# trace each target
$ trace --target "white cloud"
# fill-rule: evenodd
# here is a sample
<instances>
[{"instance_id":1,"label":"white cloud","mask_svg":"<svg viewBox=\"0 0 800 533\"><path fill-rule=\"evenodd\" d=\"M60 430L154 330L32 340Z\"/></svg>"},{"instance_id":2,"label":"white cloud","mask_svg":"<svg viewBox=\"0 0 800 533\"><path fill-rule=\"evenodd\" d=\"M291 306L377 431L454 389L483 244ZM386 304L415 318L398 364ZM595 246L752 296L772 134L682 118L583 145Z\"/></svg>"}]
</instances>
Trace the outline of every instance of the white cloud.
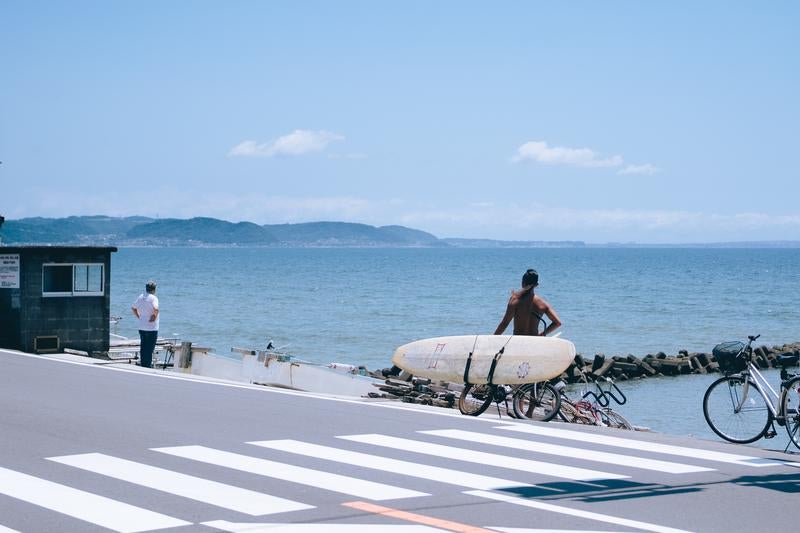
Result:
<instances>
[{"instance_id":1,"label":"white cloud","mask_svg":"<svg viewBox=\"0 0 800 533\"><path fill-rule=\"evenodd\" d=\"M657 173L661 171L661 169L653 165L649 164L645 164L641 165L628 165L624 168L619 171L618 174L623 175L652 175Z\"/></svg>"},{"instance_id":2,"label":"white cloud","mask_svg":"<svg viewBox=\"0 0 800 533\"><path fill-rule=\"evenodd\" d=\"M307 130L296 130L291 133L280 137L275 140L263 143L251 140L244 141L231 149L227 155L234 157L271 157L280 155L289 156L297 156L325 150L331 142L345 140L343 135L322 130L315 131Z\"/></svg>"},{"instance_id":3,"label":"white cloud","mask_svg":"<svg viewBox=\"0 0 800 533\"><path fill-rule=\"evenodd\" d=\"M614 167L621 166L624 162L622 156L617 155L606 158L600 157L598 153L588 148L574 148L555 146L551 147L544 141L530 141L519 147L517 155L512 158L513 163L528 160L550 165L564 165L582 167Z\"/></svg>"},{"instance_id":4,"label":"white cloud","mask_svg":"<svg viewBox=\"0 0 800 533\"><path fill-rule=\"evenodd\" d=\"M546 141L530 141L520 146L516 154L511 161L515 163L526 161L531 161L548 165L559 165L589 168L598 168L621 167L625 164L624 159L620 154L609 157L603 157L594 150L587 148L574 148L558 146L550 147ZM650 163L638 165L629 164L618 170L617 175L654 175L662 170Z\"/></svg>"}]
</instances>

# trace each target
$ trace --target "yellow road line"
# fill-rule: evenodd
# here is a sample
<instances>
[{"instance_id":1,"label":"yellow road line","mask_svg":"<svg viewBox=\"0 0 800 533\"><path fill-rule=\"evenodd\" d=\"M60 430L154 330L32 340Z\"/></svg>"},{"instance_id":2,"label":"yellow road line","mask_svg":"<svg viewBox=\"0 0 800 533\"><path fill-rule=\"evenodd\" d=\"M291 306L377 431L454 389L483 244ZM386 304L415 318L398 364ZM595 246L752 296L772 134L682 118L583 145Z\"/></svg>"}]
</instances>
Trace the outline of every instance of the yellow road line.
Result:
<instances>
[{"instance_id":1,"label":"yellow road line","mask_svg":"<svg viewBox=\"0 0 800 533\"><path fill-rule=\"evenodd\" d=\"M361 501L343 503L344 506L370 513L377 514L411 522L427 525L460 533L496 533L494 531L474 526L414 513L399 510Z\"/></svg>"}]
</instances>

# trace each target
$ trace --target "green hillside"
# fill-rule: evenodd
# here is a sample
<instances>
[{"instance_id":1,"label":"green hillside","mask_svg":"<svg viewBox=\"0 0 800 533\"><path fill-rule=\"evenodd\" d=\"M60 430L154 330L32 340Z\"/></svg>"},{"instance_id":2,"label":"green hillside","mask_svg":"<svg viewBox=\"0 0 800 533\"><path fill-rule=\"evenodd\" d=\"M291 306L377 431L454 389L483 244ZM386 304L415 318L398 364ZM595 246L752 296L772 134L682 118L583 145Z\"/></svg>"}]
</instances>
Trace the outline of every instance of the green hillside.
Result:
<instances>
[{"instance_id":1,"label":"green hillside","mask_svg":"<svg viewBox=\"0 0 800 533\"><path fill-rule=\"evenodd\" d=\"M376 227L364 224L337 222L314 222L310 223L272 225L263 226L281 242L289 244L331 246L341 245L358 246L372 245L399 246L438 245L439 241L435 236L427 233L398 226Z\"/></svg>"},{"instance_id":2,"label":"green hillside","mask_svg":"<svg viewBox=\"0 0 800 533\"><path fill-rule=\"evenodd\" d=\"M73 216L64 218L29 218L6 221L0 229L0 239L6 245L23 244L138 245L169 246L173 245L328 246L382 246L393 247L445 245L431 234L400 226L376 227L364 224L340 222L318 222L261 226L250 222L235 223L208 217L199 217L188 219L155 219L144 217Z\"/></svg>"},{"instance_id":3,"label":"green hillside","mask_svg":"<svg viewBox=\"0 0 800 533\"><path fill-rule=\"evenodd\" d=\"M168 241L174 243L242 244L271 244L276 242L276 238L261 226L248 222L233 223L212 218L198 217L186 220L178 219L161 219L133 227L127 233L127 239L150 241Z\"/></svg>"}]
</instances>

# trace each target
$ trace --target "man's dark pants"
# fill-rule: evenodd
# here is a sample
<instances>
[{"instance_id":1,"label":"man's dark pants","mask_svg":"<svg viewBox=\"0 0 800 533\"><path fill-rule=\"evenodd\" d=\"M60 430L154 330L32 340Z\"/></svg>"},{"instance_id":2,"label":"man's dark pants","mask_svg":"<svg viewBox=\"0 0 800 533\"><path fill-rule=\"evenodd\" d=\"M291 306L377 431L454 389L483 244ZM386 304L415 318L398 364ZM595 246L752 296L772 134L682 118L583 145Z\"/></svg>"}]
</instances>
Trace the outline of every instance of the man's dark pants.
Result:
<instances>
[{"instance_id":1,"label":"man's dark pants","mask_svg":"<svg viewBox=\"0 0 800 533\"><path fill-rule=\"evenodd\" d=\"M149 331L139 330L140 338L140 365L148 368L152 366L152 358L157 339L158 331Z\"/></svg>"}]
</instances>

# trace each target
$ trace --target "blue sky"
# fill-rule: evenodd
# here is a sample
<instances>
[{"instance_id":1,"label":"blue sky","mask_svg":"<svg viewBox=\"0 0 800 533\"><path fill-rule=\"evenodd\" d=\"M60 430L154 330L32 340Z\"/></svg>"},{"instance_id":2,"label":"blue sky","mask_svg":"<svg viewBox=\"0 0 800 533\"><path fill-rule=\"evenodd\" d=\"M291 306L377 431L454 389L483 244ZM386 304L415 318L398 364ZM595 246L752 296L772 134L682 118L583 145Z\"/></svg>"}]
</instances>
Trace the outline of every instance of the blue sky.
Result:
<instances>
[{"instance_id":1,"label":"blue sky","mask_svg":"<svg viewBox=\"0 0 800 533\"><path fill-rule=\"evenodd\" d=\"M800 4L793 2L314 2L104 2L3 1L0 5L0 192L0 213L10 218L96 214L171 217L211 216L233 221L272 223L336 220L382 225L400 224L432 232L438 236L506 239L665 242L800 240L800 174L797 161L800 117Z\"/></svg>"}]
</instances>

